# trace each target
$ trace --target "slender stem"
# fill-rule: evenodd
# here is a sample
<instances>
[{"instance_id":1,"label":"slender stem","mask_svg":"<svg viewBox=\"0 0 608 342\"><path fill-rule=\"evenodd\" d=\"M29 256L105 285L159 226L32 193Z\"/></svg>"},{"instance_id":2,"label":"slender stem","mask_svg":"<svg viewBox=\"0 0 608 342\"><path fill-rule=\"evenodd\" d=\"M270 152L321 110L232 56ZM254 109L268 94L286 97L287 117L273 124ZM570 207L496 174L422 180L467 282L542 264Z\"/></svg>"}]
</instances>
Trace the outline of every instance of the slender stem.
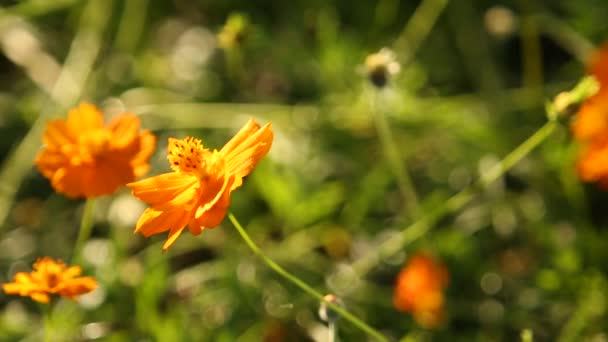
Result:
<instances>
[{"instance_id":1,"label":"slender stem","mask_svg":"<svg viewBox=\"0 0 608 342\"><path fill-rule=\"evenodd\" d=\"M228 217L242 238L251 250L268 266L277 273L290 282L311 296L324 303L334 311L370 336L379 341L388 342L388 339L379 332L360 319L355 316L343 308L329 301L325 300L323 295L314 289L305 282L290 273L264 254L261 250L250 237L232 213L228 213Z\"/></svg>"},{"instance_id":2,"label":"slender stem","mask_svg":"<svg viewBox=\"0 0 608 342\"><path fill-rule=\"evenodd\" d=\"M94 211L95 203L95 199L90 198L86 200L83 214L81 220L79 231L72 258L73 263L79 261L82 251L84 244L89 238L91 234L93 226Z\"/></svg>"},{"instance_id":3,"label":"slender stem","mask_svg":"<svg viewBox=\"0 0 608 342\"><path fill-rule=\"evenodd\" d=\"M43 323L43 341L46 342L50 342L52 341L51 334L52 330L51 317L51 306L53 302L52 301L48 304L40 304L41 308L42 317Z\"/></svg>"},{"instance_id":4,"label":"slender stem","mask_svg":"<svg viewBox=\"0 0 608 342\"><path fill-rule=\"evenodd\" d=\"M540 37L537 22L537 18L531 14L533 4L528 0L520 0L520 6L523 13L521 22L520 37L522 49L522 57L523 73L522 78L524 87L533 89L538 97L542 97L542 86L543 82L542 65L542 52L540 44Z\"/></svg>"},{"instance_id":5,"label":"slender stem","mask_svg":"<svg viewBox=\"0 0 608 342\"><path fill-rule=\"evenodd\" d=\"M363 276L383 259L394 254L410 243L427 233L432 228L434 223L448 213L456 211L468 204L475 196L478 189L482 188L495 181L503 175L523 158L552 134L558 125L556 121L549 121L526 140L485 173L481 175L479 179L471 185L451 197L441 205L430 212L411 225L404 229L395 236L381 244L366 255L352 264L355 271L359 276Z\"/></svg>"},{"instance_id":6,"label":"slender stem","mask_svg":"<svg viewBox=\"0 0 608 342\"><path fill-rule=\"evenodd\" d=\"M227 71L229 76L234 83L234 87L239 87L243 77L243 72L244 72L242 51L240 46L236 46L234 47L225 49L227 67Z\"/></svg>"},{"instance_id":7,"label":"slender stem","mask_svg":"<svg viewBox=\"0 0 608 342\"><path fill-rule=\"evenodd\" d=\"M393 49L401 56L401 62L404 63L409 61L426 37L427 37L439 16L446 7L448 0L423 0L408 21L406 25L393 45Z\"/></svg>"},{"instance_id":8,"label":"slender stem","mask_svg":"<svg viewBox=\"0 0 608 342\"><path fill-rule=\"evenodd\" d=\"M337 328L337 324L335 321L331 320L328 323L328 342L336 342Z\"/></svg>"},{"instance_id":9,"label":"slender stem","mask_svg":"<svg viewBox=\"0 0 608 342\"><path fill-rule=\"evenodd\" d=\"M585 286L581 290L579 296L578 304L576 308L562 327L557 342L567 342L581 340L581 334L587 326L588 323L599 315L601 311L599 312L595 309L597 304L604 301L603 288L602 284L603 276L595 275L589 275Z\"/></svg>"},{"instance_id":10,"label":"slender stem","mask_svg":"<svg viewBox=\"0 0 608 342\"><path fill-rule=\"evenodd\" d=\"M543 11L543 14L537 16L539 29L542 33L547 35L566 51L572 54L580 62L584 64L588 63L590 57L596 49L592 42L571 27L567 22L550 15L548 11Z\"/></svg>"},{"instance_id":11,"label":"slender stem","mask_svg":"<svg viewBox=\"0 0 608 342\"><path fill-rule=\"evenodd\" d=\"M382 107L380 98L382 94L378 91L374 90L371 101L371 105L375 122L376 129L382 146L388 162L396 178L399 189L404 199L406 212L412 217L418 217L420 212L419 200L404 160L401 156L392 134L388 121Z\"/></svg>"}]
</instances>

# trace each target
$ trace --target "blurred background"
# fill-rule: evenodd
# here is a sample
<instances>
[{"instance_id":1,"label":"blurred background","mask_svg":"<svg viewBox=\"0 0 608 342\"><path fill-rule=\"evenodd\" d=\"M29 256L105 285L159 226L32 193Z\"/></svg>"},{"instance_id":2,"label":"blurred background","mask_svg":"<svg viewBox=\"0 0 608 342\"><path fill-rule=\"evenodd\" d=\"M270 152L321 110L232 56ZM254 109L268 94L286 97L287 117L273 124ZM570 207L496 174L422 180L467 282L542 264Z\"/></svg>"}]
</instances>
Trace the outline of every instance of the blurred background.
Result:
<instances>
[{"instance_id":1,"label":"blurred background","mask_svg":"<svg viewBox=\"0 0 608 342\"><path fill-rule=\"evenodd\" d=\"M0 11L0 282L11 281L16 271L30 271L32 262L44 255L70 260L84 203L57 194L33 166L46 121L63 116L82 99L99 105L108 118L125 110L135 113L159 137L149 176L167 171L166 153L167 137L199 136L208 147L220 148L249 117L273 122L275 141L270 153L232 197L231 210L268 256L320 291L337 295L349 310L392 339L406 341L515 341L525 328L533 332L535 341L607 341L608 316L606 312L608 243L608 194L577 179L575 164L578 149L566 124L502 178L481 190L469 204L438 221L431 230L360 274L352 264L461 190L545 123L544 101L575 84L585 73L587 60L608 35L608 2L602 0L424 1L319 1L1 0ZM327 341L327 326L318 316L319 302L282 279L254 256L228 221L196 237L184 234L166 254L161 254L162 234L146 239L132 233L144 205L124 190L98 200L93 235L84 247L83 269L99 281L100 288L76 301L59 300L53 308L50 321L58 341ZM432 327L422 327L409 313L397 311L392 303L397 275L410 256L423 251L443 262L449 275L442 323ZM42 339L40 307L28 298L0 295L0 341L38 341ZM343 319L338 324L341 341L366 341L368 336Z\"/></svg>"}]
</instances>

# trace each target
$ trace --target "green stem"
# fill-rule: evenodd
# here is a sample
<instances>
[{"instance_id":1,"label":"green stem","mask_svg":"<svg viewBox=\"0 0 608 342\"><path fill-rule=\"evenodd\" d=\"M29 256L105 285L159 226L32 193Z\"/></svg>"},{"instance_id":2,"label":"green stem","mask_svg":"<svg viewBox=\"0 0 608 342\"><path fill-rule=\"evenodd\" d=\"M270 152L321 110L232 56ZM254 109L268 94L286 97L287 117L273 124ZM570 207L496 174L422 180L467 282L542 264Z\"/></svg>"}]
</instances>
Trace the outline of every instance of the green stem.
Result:
<instances>
[{"instance_id":1,"label":"green stem","mask_svg":"<svg viewBox=\"0 0 608 342\"><path fill-rule=\"evenodd\" d=\"M52 341L51 334L52 329L51 318L51 306L53 302L51 301L50 303L46 304L40 304L41 306L43 325L43 341L46 342L50 342Z\"/></svg>"},{"instance_id":2,"label":"green stem","mask_svg":"<svg viewBox=\"0 0 608 342\"><path fill-rule=\"evenodd\" d=\"M581 289L577 307L573 312L566 323L562 327L561 331L557 340L559 342L567 342L584 340L580 336L590 322L600 316L602 311L597 311L598 303L604 302L603 287L602 281L603 277L598 275L589 275L587 281L582 282L587 284Z\"/></svg>"},{"instance_id":3,"label":"green stem","mask_svg":"<svg viewBox=\"0 0 608 342\"><path fill-rule=\"evenodd\" d=\"M554 132L558 125L557 121L549 121L526 140L485 173L481 175L479 179L471 185L451 197L441 205L433 210L417 221L400 232L394 237L386 241L363 257L352 264L355 271L359 276L363 276L383 259L396 253L406 245L412 242L425 234L432 228L434 223L448 213L456 211L460 209L470 202L475 196L478 189L482 188L495 181L503 175L510 169Z\"/></svg>"},{"instance_id":4,"label":"green stem","mask_svg":"<svg viewBox=\"0 0 608 342\"><path fill-rule=\"evenodd\" d=\"M77 263L80 259L82 251L84 244L89 238L91 234L93 226L94 211L95 203L95 199L91 198L86 200L83 214L81 220L79 231L72 258L72 263Z\"/></svg>"},{"instance_id":5,"label":"green stem","mask_svg":"<svg viewBox=\"0 0 608 342\"><path fill-rule=\"evenodd\" d=\"M370 336L379 341L388 342L388 339L379 332L343 308L331 302L325 300L323 295L314 289L302 280L291 274L271 259L265 255L262 251L249 236L239 222L231 212L228 216L230 220L235 227L242 238L251 250L268 266L277 273L290 282L311 296L324 303L334 311Z\"/></svg>"},{"instance_id":6,"label":"green stem","mask_svg":"<svg viewBox=\"0 0 608 342\"><path fill-rule=\"evenodd\" d=\"M418 217L420 212L419 200L408 171L404 160L401 156L398 148L395 142L386 116L381 106L380 96L382 95L379 91L374 90L371 101L372 110L375 122L376 129L382 146L388 162L395 176L400 191L404 199L406 212L412 217Z\"/></svg>"},{"instance_id":7,"label":"green stem","mask_svg":"<svg viewBox=\"0 0 608 342\"><path fill-rule=\"evenodd\" d=\"M523 74L522 76L524 88L529 88L533 89L538 97L542 97L542 86L543 82L542 65L542 53L540 43L540 37L536 18L531 14L533 4L528 0L520 0L520 6L523 14L521 21L520 37L522 49L522 56Z\"/></svg>"},{"instance_id":8,"label":"green stem","mask_svg":"<svg viewBox=\"0 0 608 342\"><path fill-rule=\"evenodd\" d=\"M337 330L337 322L330 320L328 323L328 342L336 342Z\"/></svg>"},{"instance_id":9,"label":"green stem","mask_svg":"<svg viewBox=\"0 0 608 342\"><path fill-rule=\"evenodd\" d=\"M440 14L443 12L449 0L423 0L408 21L406 25L395 42L393 46L394 51L399 55L402 63L408 62L410 58L414 55L421 44L430 32Z\"/></svg>"},{"instance_id":10,"label":"green stem","mask_svg":"<svg viewBox=\"0 0 608 342\"><path fill-rule=\"evenodd\" d=\"M548 11L543 11L543 14L537 16L538 23L541 33L545 34L555 41L555 42L566 51L570 53L580 62L584 64L588 63L590 57L596 49L594 45L576 30L571 27L567 22L548 14Z\"/></svg>"}]
</instances>

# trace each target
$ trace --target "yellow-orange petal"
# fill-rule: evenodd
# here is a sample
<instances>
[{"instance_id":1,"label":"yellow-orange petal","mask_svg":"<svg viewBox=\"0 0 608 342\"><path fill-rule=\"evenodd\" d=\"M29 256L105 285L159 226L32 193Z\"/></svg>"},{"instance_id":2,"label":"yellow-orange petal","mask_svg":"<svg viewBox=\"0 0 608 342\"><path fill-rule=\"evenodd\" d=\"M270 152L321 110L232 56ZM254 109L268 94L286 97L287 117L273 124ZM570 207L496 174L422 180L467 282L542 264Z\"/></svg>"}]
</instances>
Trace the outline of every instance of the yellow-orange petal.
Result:
<instances>
[{"instance_id":1,"label":"yellow-orange petal","mask_svg":"<svg viewBox=\"0 0 608 342\"><path fill-rule=\"evenodd\" d=\"M219 224L223 218L223 216L214 224L216 220L211 218L211 216L217 216L217 214L213 215L208 214L210 211L217 207L227 208L230 203L230 190L235 180L235 176L230 177L225 177L221 188L217 191L212 199L206 201L201 198L200 204L195 213L194 218L200 227L213 227ZM210 218L205 218L205 216L210 216Z\"/></svg>"},{"instance_id":2,"label":"yellow-orange petal","mask_svg":"<svg viewBox=\"0 0 608 342\"><path fill-rule=\"evenodd\" d=\"M585 141L591 140L608 131L608 92L604 95L598 95L586 101L580 108L571 126L574 137L578 140Z\"/></svg>"},{"instance_id":3,"label":"yellow-orange petal","mask_svg":"<svg viewBox=\"0 0 608 342\"><path fill-rule=\"evenodd\" d=\"M114 117L108 125L108 128L112 135L112 139L111 144L113 149L119 149L124 148L133 143L139 136L140 122L139 118L132 114L128 113L125 113Z\"/></svg>"},{"instance_id":4,"label":"yellow-orange petal","mask_svg":"<svg viewBox=\"0 0 608 342\"><path fill-rule=\"evenodd\" d=\"M136 225L135 233L141 233L146 237L176 228L183 228L188 223L190 214L188 211L177 209L170 211L159 211L149 208L144 211Z\"/></svg>"},{"instance_id":5,"label":"yellow-orange petal","mask_svg":"<svg viewBox=\"0 0 608 342\"><path fill-rule=\"evenodd\" d=\"M51 181L54 188L59 192L73 198L82 197L96 197L115 192L122 185L133 179L133 172L129 164L118 161L113 163L110 157L105 163L99 163L93 167L87 166L74 166L68 165L56 171L53 175Z\"/></svg>"},{"instance_id":6,"label":"yellow-orange petal","mask_svg":"<svg viewBox=\"0 0 608 342\"><path fill-rule=\"evenodd\" d=\"M170 231L167 239L163 245L162 249L164 253L173 243L174 243L181 234L185 227L186 226L181 226L183 227L173 227Z\"/></svg>"},{"instance_id":7,"label":"yellow-orange petal","mask_svg":"<svg viewBox=\"0 0 608 342\"><path fill-rule=\"evenodd\" d=\"M89 131L101 129L103 128L103 115L96 106L88 103L81 103L77 108L73 109L68 113L68 117L66 123L71 134L77 135L81 135L85 134Z\"/></svg>"},{"instance_id":8,"label":"yellow-orange petal","mask_svg":"<svg viewBox=\"0 0 608 342\"><path fill-rule=\"evenodd\" d=\"M224 156L226 165L226 172L237 177L230 190L233 190L242 184L242 178L248 175L262 158L266 155L272 146L273 136L272 126L270 122L257 130L258 125L254 121L254 125L249 123L232 139L222 148L221 152ZM245 134L251 134L248 136Z\"/></svg>"},{"instance_id":9,"label":"yellow-orange petal","mask_svg":"<svg viewBox=\"0 0 608 342\"><path fill-rule=\"evenodd\" d=\"M136 153L131 162L134 168L134 173L136 177L142 176L149 171L150 167L148 163L149 159L153 153L156 145L156 136L147 130L143 130L139 139L139 151Z\"/></svg>"},{"instance_id":10,"label":"yellow-orange petal","mask_svg":"<svg viewBox=\"0 0 608 342\"><path fill-rule=\"evenodd\" d=\"M238 147L244 141L250 136L260 129L260 125L251 117L246 124L224 145L220 151L224 156L228 155Z\"/></svg>"},{"instance_id":11,"label":"yellow-orange petal","mask_svg":"<svg viewBox=\"0 0 608 342\"><path fill-rule=\"evenodd\" d=\"M605 145L590 145L580 158L577 164L577 169L581 179L588 182L592 182L600 180L608 175L608 145L604 144Z\"/></svg>"},{"instance_id":12,"label":"yellow-orange petal","mask_svg":"<svg viewBox=\"0 0 608 342\"><path fill-rule=\"evenodd\" d=\"M97 288L97 283L94 278L90 277L78 277L80 278L70 279L63 282L57 292L59 294L62 296L67 297L72 299L76 296L89 292Z\"/></svg>"},{"instance_id":13,"label":"yellow-orange petal","mask_svg":"<svg viewBox=\"0 0 608 342\"><path fill-rule=\"evenodd\" d=\"M68 267L63 273L63 276L67 278L73 278L79 276L82 272L82 268L79 266L70 266L72 267Z\"/></svg>"},{"instance_id":14,"label":"yellow-orange petal","mask_svg":"<svg viewBox=\"0 0 608 342\"><path fill-rule=\"evenodd\" d=\"M234 176L226 179L222 188L213 200L198 208L194 216L192 216L188 225L190 232L194 235L199 235L204 228L212 228L218 226L223 221L230 203L230 189L234 180Z\"/></svg>"},{"instance_id":15,"label":"yellow-orange petal","mask_svg":"<svg viewBox=\"0 0 608 342\"><path fill-rule=\"evenodd\" d=\"M604 91L608 85L608 43L604 43L600 48L596 50L588 64L588 71L596 77L602 86L603 89L600 91Z\"/></svg>"},{"instance_id":16,"label":"yellow-orange petal","mask_svg":"<svg viewBox=\"0 0 608 342\"><path fill-rule=\"evenodd\" d=\"M20 294L21 290L21 288L20 284L16 283L8 283L2 284L3 291L8 294Z\"/></svg>"},{"instance_id":17,"label":"yellow-orange petal","mask_svg":"<svg viewBox=\"0 0 608 342\"><path fill-rule=\"evenodd\" d=\"M205 211L203 215L193 221L193 224L189 225L189 227L194 227L194 232L191 228L192 235L199 235L203 228L213 228L219 225L224 219L226 215L228 207L229 201L228 200L224 202L219 202L209 210ZM225 198L229 200L229 195L226 195Z\"/></svg>"},{"instance_id":18,"label":"yellow-orange petal","mask_svg":"<svg viewBox=\"0 0 608 342\"><path fill-rule=\"evenodd\" d=\"M204 190L203 188L199 200L199 207L196 209L194 217L196 219L200 218L207 211L217 204L217 202L224 197L228 197L229 200L229 194L228 190L230 186L234 181L234 177L225 177L221 180L217 180L213 182L206 182Z\"/></svg>"},{"instance_id":19,"label":"yellow-orange petal","mask_svg":"<svg viewBox=\"0 0 608 342\"><path fill-rule=\"evenodd\" d=\"M42 175L50 179L52 178L54 173L59 169L69 164L69 160L64 154L57 151L49 149L42 150L37 156L34 163L38 168Z\"/></svg>"},{"instance_id":20,"label":"yellow-orange petal","mask_svg":"<svg viewBox=\"0 0 608 342\"><path fill-rule=\"evenodd\" d=\"M84 196L83 188L85 183L84 178L90 179L93 178L87 175L91 171L87 168L82 166L68 167L70 166L59 169L52 174L51 184L56 191L70 197L75 198Z\"/></svg>"},{"instance_id":21,"label":"yellow-orange petal","mask_svg":"<svg viewBox=\"0 0 608 342\"><path fill-rule=\"evenodd\" d=\"M50 302L50 298L49 295L43 292L37 292L29 295L31 298L37 302L45 304L47 304Z\"/></svg>"},{"instance_id":22,"label":"yellow-orange petal","mask_svg":"<svg viewBox=\"0 0 608 342\"><path fill-rule=\"evenodd\" d=\"M43 135L43 143L49 148L54 148L59 149L63 146L68 144L72 144L76 142L76 138L71 134L64 120L51 120L47 125L45 131Z\"/></svg>"},{"instance_id":23,"label":"yellow-orange petal","mask_svg":"<svg viewBox=\"0 0 608 342\"><path fill-rule=\"evenodd\" d=\"M127 186L131 189L134 196L147 203L153 206L161 205L171 201L179 195L199 182L197 177L189 174L173 172L171 172L147 178L136 182L128 183Z\"/></svg>"}]
</instances>

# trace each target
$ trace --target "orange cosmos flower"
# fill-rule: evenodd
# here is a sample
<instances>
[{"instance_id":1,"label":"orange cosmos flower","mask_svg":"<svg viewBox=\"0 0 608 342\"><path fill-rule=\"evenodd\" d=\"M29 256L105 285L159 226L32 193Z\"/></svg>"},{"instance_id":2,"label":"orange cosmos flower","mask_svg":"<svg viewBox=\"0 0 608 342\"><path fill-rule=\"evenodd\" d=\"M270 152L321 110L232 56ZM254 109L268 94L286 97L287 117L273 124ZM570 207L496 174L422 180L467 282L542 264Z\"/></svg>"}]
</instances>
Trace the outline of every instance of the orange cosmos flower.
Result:
<instances>
[{"instance_id":1,"label":"orange cosmos flower","mask_svg":"<svg viewBox=\"0 0 608 342\"><path fill-rule=\"evenodd\" d=\"M189 137L181 140L169 138L168 159L173 172L163 174L128 184L135 196L150 205L141 216L136 224L135 233L140 232L146 237L169 230L169 236L162 248L165 252L174 242L187 225L192 235L199 235L204 228L211 228L220 224L224 217L230 202L230 195L233 190L241 186L243 177L247 176L270 149L274 137L270 122L260 128L258 123L251 119L220 151L205 149L200 140Z\"/></svg>"},{"instance_id":2,"label":"orange cosmos flower","mask_svg":"<svg viewBox=\"0 0 608 342\"><path fill-rule=\"evenodd\" d=\"M408 260L407 264L403 268L398 275L393 299L393 303L397 310L411 313L416 321L422 326L428 328L433 328L439 325L443 318L444 300L443 291L448 282L448 274L446 268L441 264L424 254L418 254Z\"/></svg>"},{"instance_id":3,"label":"orange cosmos flower","mask_svg":"<svg viewBox=\"0 0 608 342\"><path fill-rule=\"evenodd\" d=\"M578 159L577 168L579 176L583 181L592 182L599 182L600 186L608 189L608 44L604 44L593 56L588 67L589 73L596 77L600 84L600 91L595 95L584 102L577 113L571 127L574 138L582 144L582 151Z\"/></svg>"},{"instance_id":4,"label":"orange cosmos flower","mask_svg":"<svg viewBox=\"0 0 608 342\"><path fill-rule=\"evenodd\" d=\"M94 290L97 286L97 282L91 277L79 277L82 271L79 266L68 267L60 260L56 261L49 257L44 257L37 260L33 265L34 270L30 273L20 272L15 275L13 283L6 283L2 285L5 293L10 294L17 294L21 296L29 296L34 300L41 303L48 303L50 299L49 295L55 294L72 299L76 296L84 294Z\"/></svg>"},{"instance_id":5,"label":"orange cosmos flower","mask_svg":"<svg viewBox=\"0 0 608 342\"><path fill-rule=\"evenodd\" d=\"M43 137L44 147L36 157L35 164L43 175L50 180L54 189L58 192L74 198L83 197L90 198L113 193L121 186L144 174L149 169L148 160L154 150L155 138L150 132L144 130L140 134L140 120L132 114L122 114L114 118L108 125L104 126L102 113L93 105L83 102L76 108L70 111L66 120L57 119L50 122L47 126Z\"/></svg>"}]
</instances>

